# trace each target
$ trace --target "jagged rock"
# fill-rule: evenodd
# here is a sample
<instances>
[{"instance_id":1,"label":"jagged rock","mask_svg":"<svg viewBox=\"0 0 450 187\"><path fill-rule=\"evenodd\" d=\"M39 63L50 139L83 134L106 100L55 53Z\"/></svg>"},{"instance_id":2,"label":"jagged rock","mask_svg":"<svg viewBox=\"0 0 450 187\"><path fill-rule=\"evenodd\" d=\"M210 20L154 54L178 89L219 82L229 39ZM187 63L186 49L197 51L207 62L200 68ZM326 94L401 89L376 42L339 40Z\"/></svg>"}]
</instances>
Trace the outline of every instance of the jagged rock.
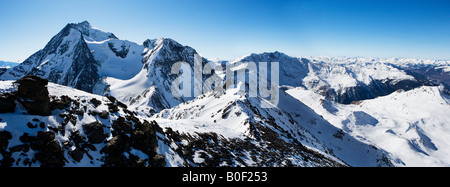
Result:
<instances>
[{"instance_id":1,"label":"jagged rock","mask_svg":"<svg viewBox=\"0 0 450 187\"><path fill-rule=\"evenodd\" d=\"M118 134L111 139L108 143L100 152L105 154L104 159L104 166L108 167L112 167L125 166L126 163L128 159L127 159L123 156L123 152L128 151L130 148L130 138L126 135L122 133ZM130 165L127 166L130 167Z\"/></svg>"},{"instance_id":2,"label":"jagged rock","mask_svg":"<svg viewBox=\"0 0 450 187\"><path fill-rule=\"evenodd\" d=\"M117 100L115 97L108 95L106 96L108 100L109 100L113 103L115 103Z\"/></svg>"},{"instance_id":3,"label":"jagged rock","mask_svg":"<svg viewBox=\"0 0 450 187\"><path fill-rule=\"evenodd\" d=\"M19 85L17 94L18 100L26 109L30 114L35 115L39 115L46 116L51 114L50 107L50 100L49 93L46 86L48 84L48 80L35 76L26 76L14 82Z\"/></svg>"},{"instance_id":4,"label":"jagged rock","mask_svg":"<svg viewBox=\"0 0 450 187\"><path fill-rule=\"evenodd\" d=\"M36 160L40 162L42 167L61 167L65 165L64 152L58 140L55 139L55 133L51 131L39 131L36 137L32 137L25 133L19 138L22 142L30 144L30 148L37 151L34 156Z\"/></svg>"},{"instance_id":5,"label":"jagged rock","mask_svg":"<svg viewBox=\"0 0 450 187\"><path fill-rule=\"evenodd\" d=\"M55 139L55 133L51 131L40 131L37 133L37 137L36 144L38 147L38 149L41 149L51 141Z\"/></svg>"},{"instance_id":6,"label":"jagged rock","mask_svg":"<svg viewBox=\"0 0 450 187\"><path fill-rule=\"evenodd\" d=\"M96 99L97 98L93 98L90 100L90 104L91 102L94 106L96 108L101 104L103 103L101 101Z\"/></svg>"},{"instance_id":7,"label":"jagged rock","mask_svg":"<svg viewBox=\"0 0 450 187\"><path fill-rule=\"evenodd\" d=\"M123 134L119 134L115 136L108 142L108 144L100 151L106 154L121 154L125 151L129 149L130 145L130 143L129 145L130 140L128 136Z\"/></svg>"},{"instance_id":8,"label":"jagged rock","mask_svg":"<svg viewBox=\"0 0 450 187\"><path fill-rule=\"evenodd\" d=\"M19 84L17 95L18 97L31 99L34 100L44 100L49 99L48 92L47 88L46 90L46 85L48 84L48 80L35 76L26 76L22 78L13 83L15 83Z\"/></svg>"},{"instance_id":9,"label":"jagged rock","mask_svg":"<svg viewBox=\"0 0 450 187\"><path fill-rule=\"evenodd\" d=\"M16 96L15 95L10 93L5 93L7 94L1 94L0 97L0 113L11 113L15 111L16 104L15 101Z\"/></svg>"},{"instance_id":10,"label":"jagged rock","mask_svg":"<svg viewBox=\"0 0 450 187\"><path fill-rule=\"evenodd\" d=\"M58 98L55 99L50 102L50 106L51 110L57 109L61 109L61 110L67 107L69 107L70 101L71 103L71 98L67 96L64 95L63 97L62 95L60 99Z\"/></svg>"},{"instance_id":11,"label":"jagged rock","mask_svg":"<svg viewBox=\"0 0 450 187\"><path fill-rule=\"evenodd\" d=\"M83 130L86 135L88 139L88 142L95 144L101 143L107 138L107 134L104 133L103 125L104 127L104 125L97 121L92 123L82 125L83 129Z\"/></svg>"},{"instance_id":12,"label":"jagged rock","mask_svg":"<svg viewBox=\"0 0 450 187\"><path fill-rule=\"evenodd\" d=\"M132 147L133 147L140 150L150 156L155 154L155 148L156 148L158 144L155 131L153 128L152 123L157 123L154 121L150 122L146 121L143 122L145 123L136 123L135 126L135 131L130 135L131 141Z\"/></svg>"},{"instance_id":13,"label":"jagged rock","mask_svg":"<svg viewBox=\"0 0 450 187\"><path fill-rule=\"evenodd\" d=\"M106 104L108 105L108 109L110 113L115 113L119 111L118 105L117 105L113 103L108 103L110 104Z\"/></svg>"},{"instance_id":14,"label":"jagged rock","mask_svg":"<svg viewBox=\"0 0 450 187\"><path fill-rule=\"evenodd\" d=\"M120 117L116 120L115 120L111 126L112 126L114 130L114 134L121 133L126 133L128 134L132 133L133 129L132 124L130 121L126 121L125 118L121 117Z\"/></svg>"}]
</instances>

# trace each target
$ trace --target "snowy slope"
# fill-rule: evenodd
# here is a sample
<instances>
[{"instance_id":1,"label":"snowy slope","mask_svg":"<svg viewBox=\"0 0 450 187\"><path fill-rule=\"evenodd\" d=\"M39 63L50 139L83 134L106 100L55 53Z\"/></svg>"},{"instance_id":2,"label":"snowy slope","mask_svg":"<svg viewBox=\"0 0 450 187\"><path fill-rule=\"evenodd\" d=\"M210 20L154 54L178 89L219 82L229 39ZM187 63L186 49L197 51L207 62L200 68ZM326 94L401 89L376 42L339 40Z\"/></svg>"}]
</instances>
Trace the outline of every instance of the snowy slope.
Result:
<instances>
[{"instance_id":1,"label":"snowy slope","mask_svg":"<svg viewBox=\"0 0 450 187\"><path fill-rule=\"evenodd\" d=\"M0 166L53 166L79 167L84 166L119 166L123 167L150 166L296 166L343 166L347 164L337 158L313 148L306 148L290 137L285 127L267 126L268 120L263 116L253 119L242 113L242 118L233 118L237 111L248 111L250 116L256 114L249 112L252 106L251 101L239 100L239 96L231 95L224 97L225 100L235 100L237 108L227 108L234 113L224 117L229 119L211 127L212 123L200 124L206 120L195 121L188 118L181 120L151 118L118 102L114 98L96 95L65 86L49 83L48 88L52 102L61 101L66 104L60 109L53 109L50 116L41 116L29 115L21 105L17 103L16 112L0 114ZM0 88L1 92L13 92L16 88L12 85L12 81L0 81ZM301 131L291 135L312 139L300 128L294 128ZM233 127L221 126L224 122L229 123L234 122L238 126ZM238 121L246 118L247 124L243 124L244 128L234 128L242 125ZM252 124L254 133L245 132ZM276 120L287 124L287 119ZM213 96L203 98L215 100ZM198 102L203 102L199 97ZM248 135L242 136L242 132Z\"/></svg>"},{"instance_id":2,"label":"snowy slope","mask_svg":"<svg viewBox=\"0 0 450 187\"><path fill-rule=\"evenodd\" d=\"M113 77L120 79L130 79L135 75L142 69L143 65L141 61L142 59L142 54L144 47L135 43L128 41L124 40L112 39L108 39L103 41L90 41L86 40L87 44L96 60L101 65L99 69L99 76Z\"/></svg>"},{"instance_id":3,"label":"snowy slope","mask_svg":"<svg viewBox=\"0 0 450 187\"><path fill-rule=\"evenodd\" d=\"M345 105L333 103L326 100L321 96L301 88L290 89L286 92L300 100L306 104L332 124L360 140L376 146L390 153L390 160L397 166L449 166L450 162L448 159L449 152L448 137L450 127L448 125L450 110L450 101L447 95L441 93L438 87L430 87L426 86L407 91L399 91L386 96L370 100L363 101L353 105Z\"/></svg>"},{"instance_id":4,"label":"snowy slope","mask_svg":"<svg viewBox=\"0 0 450 187\"><path fill-rule=\"evenodd\" d=\"M171 109L164 110L153 116L160 125L166 127L170 127L176 130L189 133L198 132L213 132L221 135L227 138L240 138L253 139L256 141L270 142L270 139L277 137L288 143L297 144L333 160L347 164L351 166L391 166L384 152L377 149L370 145L361 142L337 129L305 105L284 92L281 93L279 107L266 109L260 107L260 102L261 98L248 98L247 96L239 94L238 89L227 90L225 95L218 97L212 93L205 94L191 101L186 102ZM281 157L293 157L292 162L300 165L307 166L302 161L304 158L287 154ZM268 129L275 132L276 135L268 137L265 131Z\"/></svg>"}]
</instances>

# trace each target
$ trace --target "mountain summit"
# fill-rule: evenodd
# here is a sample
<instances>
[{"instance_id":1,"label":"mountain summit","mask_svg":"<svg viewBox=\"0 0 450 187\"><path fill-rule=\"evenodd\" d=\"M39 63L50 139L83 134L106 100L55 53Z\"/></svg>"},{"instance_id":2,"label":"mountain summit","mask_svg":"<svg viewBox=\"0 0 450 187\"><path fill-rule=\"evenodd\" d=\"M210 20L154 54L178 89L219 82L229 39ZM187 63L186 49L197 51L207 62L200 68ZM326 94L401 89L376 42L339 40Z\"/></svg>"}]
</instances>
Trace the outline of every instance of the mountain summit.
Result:
<instances>
[{"instance_id":1,"label":"mountain summit","mask_svg":"<svg viewBox=\"0 0 450 187\"><path fill-rule=\"evenodd\" d=\"M121 41L112 33L106 32L94 27L89 22L85 21L80 23L72 23L68 24L48 42L46 46L31 56L19 65L6 71L0 78L4 80L15 80L27 75L35 75L47 79L52 82L73 87L84 91L93 92L96 85L102 76L109 76L121 78L129 78L130 75L122 75L125 73L129 74L139 72L135 69L142 69L140 58L143 48L136 44L128 41ZM132 52L132 56L127 54Z\"/></svg>"},{"instance_id":2,"label":"mountain summit","mask_svg":"<svg viewBox=\"0 0 450 187\"><path fill-rule=\"evenodd\" d=\"M93 41L103 41L109 39L118 39L113 33L105 32L93 26L87 21L83 21L83 22L75 24L76 23L71 23L66 26L77 30L81 32L86 40Z\"/></svg>"}]
</instances>

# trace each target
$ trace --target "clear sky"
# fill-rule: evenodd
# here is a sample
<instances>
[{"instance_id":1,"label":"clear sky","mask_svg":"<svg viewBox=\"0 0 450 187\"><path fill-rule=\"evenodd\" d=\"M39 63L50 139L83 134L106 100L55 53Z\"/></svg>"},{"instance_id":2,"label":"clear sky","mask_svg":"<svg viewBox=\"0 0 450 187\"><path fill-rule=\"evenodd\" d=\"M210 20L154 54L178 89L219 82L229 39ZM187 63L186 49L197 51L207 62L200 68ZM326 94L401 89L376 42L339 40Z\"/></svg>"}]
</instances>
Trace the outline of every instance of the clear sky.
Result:
<instances>
[{"instance_id":1,"label":"clear sky","mask_svg":"<svg viewBox=\"0 0 450 187\"><path fill-rule=\"evenodd\" d=\"M403 57L438 59L450 59L450 0L270 0L0 0L0 60L16 61L25 59L40 49L68 23L77 23L86 20L96 27L115 34L119 38L141 43L148 38L167 37L194 48L204 57L228 60L252 53L280 51L292 56L346 56Z\"/></svg>"}]
</instances>

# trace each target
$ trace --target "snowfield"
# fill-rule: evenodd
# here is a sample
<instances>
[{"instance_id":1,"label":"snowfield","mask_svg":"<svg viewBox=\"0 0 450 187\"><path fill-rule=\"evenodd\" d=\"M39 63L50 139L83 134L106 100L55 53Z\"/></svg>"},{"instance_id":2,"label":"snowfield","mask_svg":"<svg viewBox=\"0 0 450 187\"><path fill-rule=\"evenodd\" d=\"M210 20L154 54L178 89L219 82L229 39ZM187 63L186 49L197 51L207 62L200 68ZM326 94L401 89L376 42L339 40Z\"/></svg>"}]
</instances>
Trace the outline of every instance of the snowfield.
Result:
<instances>
[{"instance_id":1,"label":"snowfield","mask_svg":"<svg viewBox=\"0 0 450 187\"><path fill-rule=\"evenodd\" d=\"M321 96L301 88L293 89L286 91L291 95L300 100L306 104L332 124L364 142L372 144L390 153L391 159L396 166L449 166L450 162L448 155L450 154L449 136L450 132L450 101L448 96L440 92L438 87L429 87L425 86L408 91L398 91L387 96L381 97L375 99L362 101L357 104L349 105L345 105L334 103L327 101Z\"/></svg>"}]
</instances>

